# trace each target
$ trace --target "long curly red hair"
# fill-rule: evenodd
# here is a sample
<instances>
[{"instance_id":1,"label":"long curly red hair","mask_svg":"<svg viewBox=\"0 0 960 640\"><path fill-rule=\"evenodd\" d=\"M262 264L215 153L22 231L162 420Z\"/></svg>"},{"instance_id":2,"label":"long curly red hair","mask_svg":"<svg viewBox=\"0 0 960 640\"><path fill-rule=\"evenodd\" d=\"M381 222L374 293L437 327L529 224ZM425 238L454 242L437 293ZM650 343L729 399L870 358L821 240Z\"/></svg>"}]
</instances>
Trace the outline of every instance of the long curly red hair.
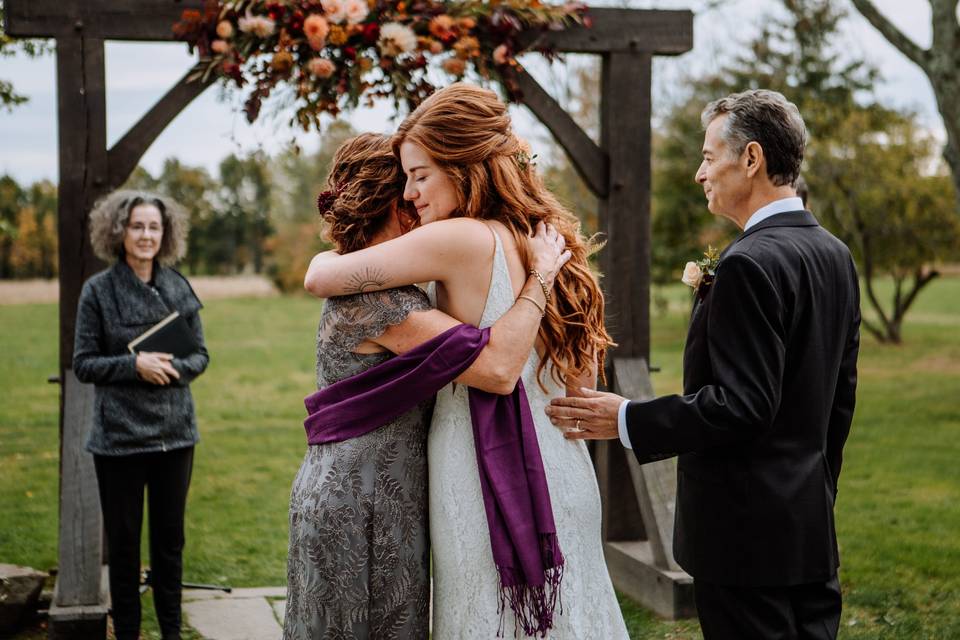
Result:
<instances>
[{"instance_id":1,"label":"long curly red hair","mask_svg":"<svg viewBox=\"0 0 960 640\"><path fill-rule=\"evenodd\" d=\"M612 342L604 323L604 297L587 258L602 246L593 238L585 238L580 229L580 221L560 203L544 184L529 156L529 149L512 131L507 107L493 91L463 83L457 83L438 91L420 105L401 125L393 138L393 150L398 159L400 146L407 141L422 147L450 177L457 190L458 210L452 215L500 221L513 233L525 267L531 266L527 239L539 221L553 224L564 237L573 257L559 273L540 333L546 351L538 369L538 378L548 362L552 362L555 379L561 383L592 369L595 361L602 376L605 351Z\"/></svg>"}]
</instances>

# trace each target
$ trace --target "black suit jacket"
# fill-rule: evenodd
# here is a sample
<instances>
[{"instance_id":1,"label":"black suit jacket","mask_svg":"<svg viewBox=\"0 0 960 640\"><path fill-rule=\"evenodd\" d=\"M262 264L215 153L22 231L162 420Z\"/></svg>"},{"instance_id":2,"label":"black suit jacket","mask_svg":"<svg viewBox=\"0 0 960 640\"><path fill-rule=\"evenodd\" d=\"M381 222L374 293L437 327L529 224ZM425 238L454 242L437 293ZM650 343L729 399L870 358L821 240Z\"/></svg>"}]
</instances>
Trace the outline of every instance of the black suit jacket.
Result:
<instances>
[{"instance_id":1,"label":"black suit jacket","mask_svg":"<svg viewBox=\"0 0 960 640\"><path fill-rule=\"evenodd\" d=\"M690 575L718 584L746 586L791 585L830 579L839 565L833 513L844 443L850 428L854 408L860 319L858 277L847 247L818 224L812 213L801 211L773 215L742 234L723 253L714 282L694 306L684 356L684 394L629 404L625 415L632 446L641 463L653 454L679 453L674 551L677 561Z\"/></svg>"}]
</instances>

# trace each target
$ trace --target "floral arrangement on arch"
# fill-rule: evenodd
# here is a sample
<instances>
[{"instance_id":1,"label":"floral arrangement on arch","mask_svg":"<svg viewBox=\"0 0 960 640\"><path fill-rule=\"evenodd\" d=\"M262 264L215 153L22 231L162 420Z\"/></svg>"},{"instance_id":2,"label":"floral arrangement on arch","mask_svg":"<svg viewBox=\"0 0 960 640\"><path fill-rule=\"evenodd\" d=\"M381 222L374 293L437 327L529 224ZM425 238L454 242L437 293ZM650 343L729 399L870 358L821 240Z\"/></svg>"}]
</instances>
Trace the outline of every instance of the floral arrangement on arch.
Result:
<instances>
[{"instance_id":1,"label":"floral arrangement on arch","mask_svg":"<svg viewBox=\"0 0 960 640\"><path fill-rule=\"evenodd\" d=\"M536 0L456 0L439 2L427 0L206 0L203 10L185 9L173 33L199 52L201 70L194 74L195 80L218 74L237 86L254 85L243 108L250 123L258 118L263 101L281 85L294 88L295 122L305 130L320 127L320 117L324 112L335 116L341 111L381 97L393 98L395 104L413 108L435 89L428 79L428 70L436 67L457 80L471 70L484 79L500 81L511 101L522 97L516 78L520 68L516 56L532 49L553 59L555 52L541 46L528 34L580 24L590 26L585 5L577 1L555 6Z\"/></svg>"}]
</instances>

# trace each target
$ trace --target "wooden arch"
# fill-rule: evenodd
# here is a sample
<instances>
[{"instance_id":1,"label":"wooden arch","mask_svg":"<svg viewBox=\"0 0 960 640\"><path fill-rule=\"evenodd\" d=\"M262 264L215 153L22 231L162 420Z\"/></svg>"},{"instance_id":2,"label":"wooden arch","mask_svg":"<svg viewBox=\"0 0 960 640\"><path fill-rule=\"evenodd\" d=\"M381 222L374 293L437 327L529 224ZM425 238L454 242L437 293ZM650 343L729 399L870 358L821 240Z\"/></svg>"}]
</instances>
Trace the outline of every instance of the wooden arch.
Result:
<instances>
[{"instance_id":1,"label":"wooden arch","mask_svg":"<svg viewBox=\"0 0 960 640\"><path fill-rule=\"evenodd\" d=\"M92 419L93 388L78 382L71 370L76 307L83 282L105 266L93 256L87 230L87 215L96 200L124 183L150 145L173 119L214 81L188 82L189 70L113 147L107 148L104 49L105 40L173 41L172 27L185 8L201 8L202 0L7 0L5 4L6 31L10 36L56 38L59 134L60 378L61 382L59 570L50 619L51 638L105 638L106 601L99 502L91 457L82 447ZM692 12L592 8L592 28L575 27L541 36L559 52L598 54L602 58L600 143L595 143L530 75L520 75L525 105L549 128L601 205L601 227L609 237L603 267L609 326L619 346L612 353L609 378L618 392L633 399L653 396L647 365L650 347L649 302L650 266L651 102L652 56L686 53L693 45ZM616 587L664 617L678 617L693 614L691 580L672 560L673 513L676 489L674 460L639 465L618 443L600 443L593 452L603 501L603 528L607 561Z\"/></svg>"}]
</instances>

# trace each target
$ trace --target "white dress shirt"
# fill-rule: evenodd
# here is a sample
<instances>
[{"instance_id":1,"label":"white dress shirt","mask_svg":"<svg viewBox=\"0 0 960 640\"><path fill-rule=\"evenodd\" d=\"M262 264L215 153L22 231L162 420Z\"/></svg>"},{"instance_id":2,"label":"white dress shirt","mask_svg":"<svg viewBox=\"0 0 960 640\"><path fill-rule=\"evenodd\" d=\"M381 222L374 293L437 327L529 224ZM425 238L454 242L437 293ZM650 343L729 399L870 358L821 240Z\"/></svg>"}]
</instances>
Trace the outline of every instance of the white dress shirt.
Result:
<instances>
[{"instance_id":1,"label":"white dress shirt","mask_svg":"<svg viewBox=\"0 0 960 640\"><path fill-rule=\"evenodd\" d=\"M751 215L744 226L744 232L764 220L776 214L787 212L804 210L803 200L799 197L789 197L774 201L760 208Z\"/></svg>"},{"instance_id":2,"label":"white dress shirt","mask_svg":"<svg viewBox=\"0 0 960 640\"><path fill-rule=\"evenodd\" d=\"M803 200L799 197L789 197L776 200L760 208L751 215L744 226L743 231L747 230L764 220L774 215L787 212L804 210ZM618 429L620 440L624 447L632 449L626 422L626 410L630 399L622 401L618 411Z\"/></svg>"}]
</instances>

